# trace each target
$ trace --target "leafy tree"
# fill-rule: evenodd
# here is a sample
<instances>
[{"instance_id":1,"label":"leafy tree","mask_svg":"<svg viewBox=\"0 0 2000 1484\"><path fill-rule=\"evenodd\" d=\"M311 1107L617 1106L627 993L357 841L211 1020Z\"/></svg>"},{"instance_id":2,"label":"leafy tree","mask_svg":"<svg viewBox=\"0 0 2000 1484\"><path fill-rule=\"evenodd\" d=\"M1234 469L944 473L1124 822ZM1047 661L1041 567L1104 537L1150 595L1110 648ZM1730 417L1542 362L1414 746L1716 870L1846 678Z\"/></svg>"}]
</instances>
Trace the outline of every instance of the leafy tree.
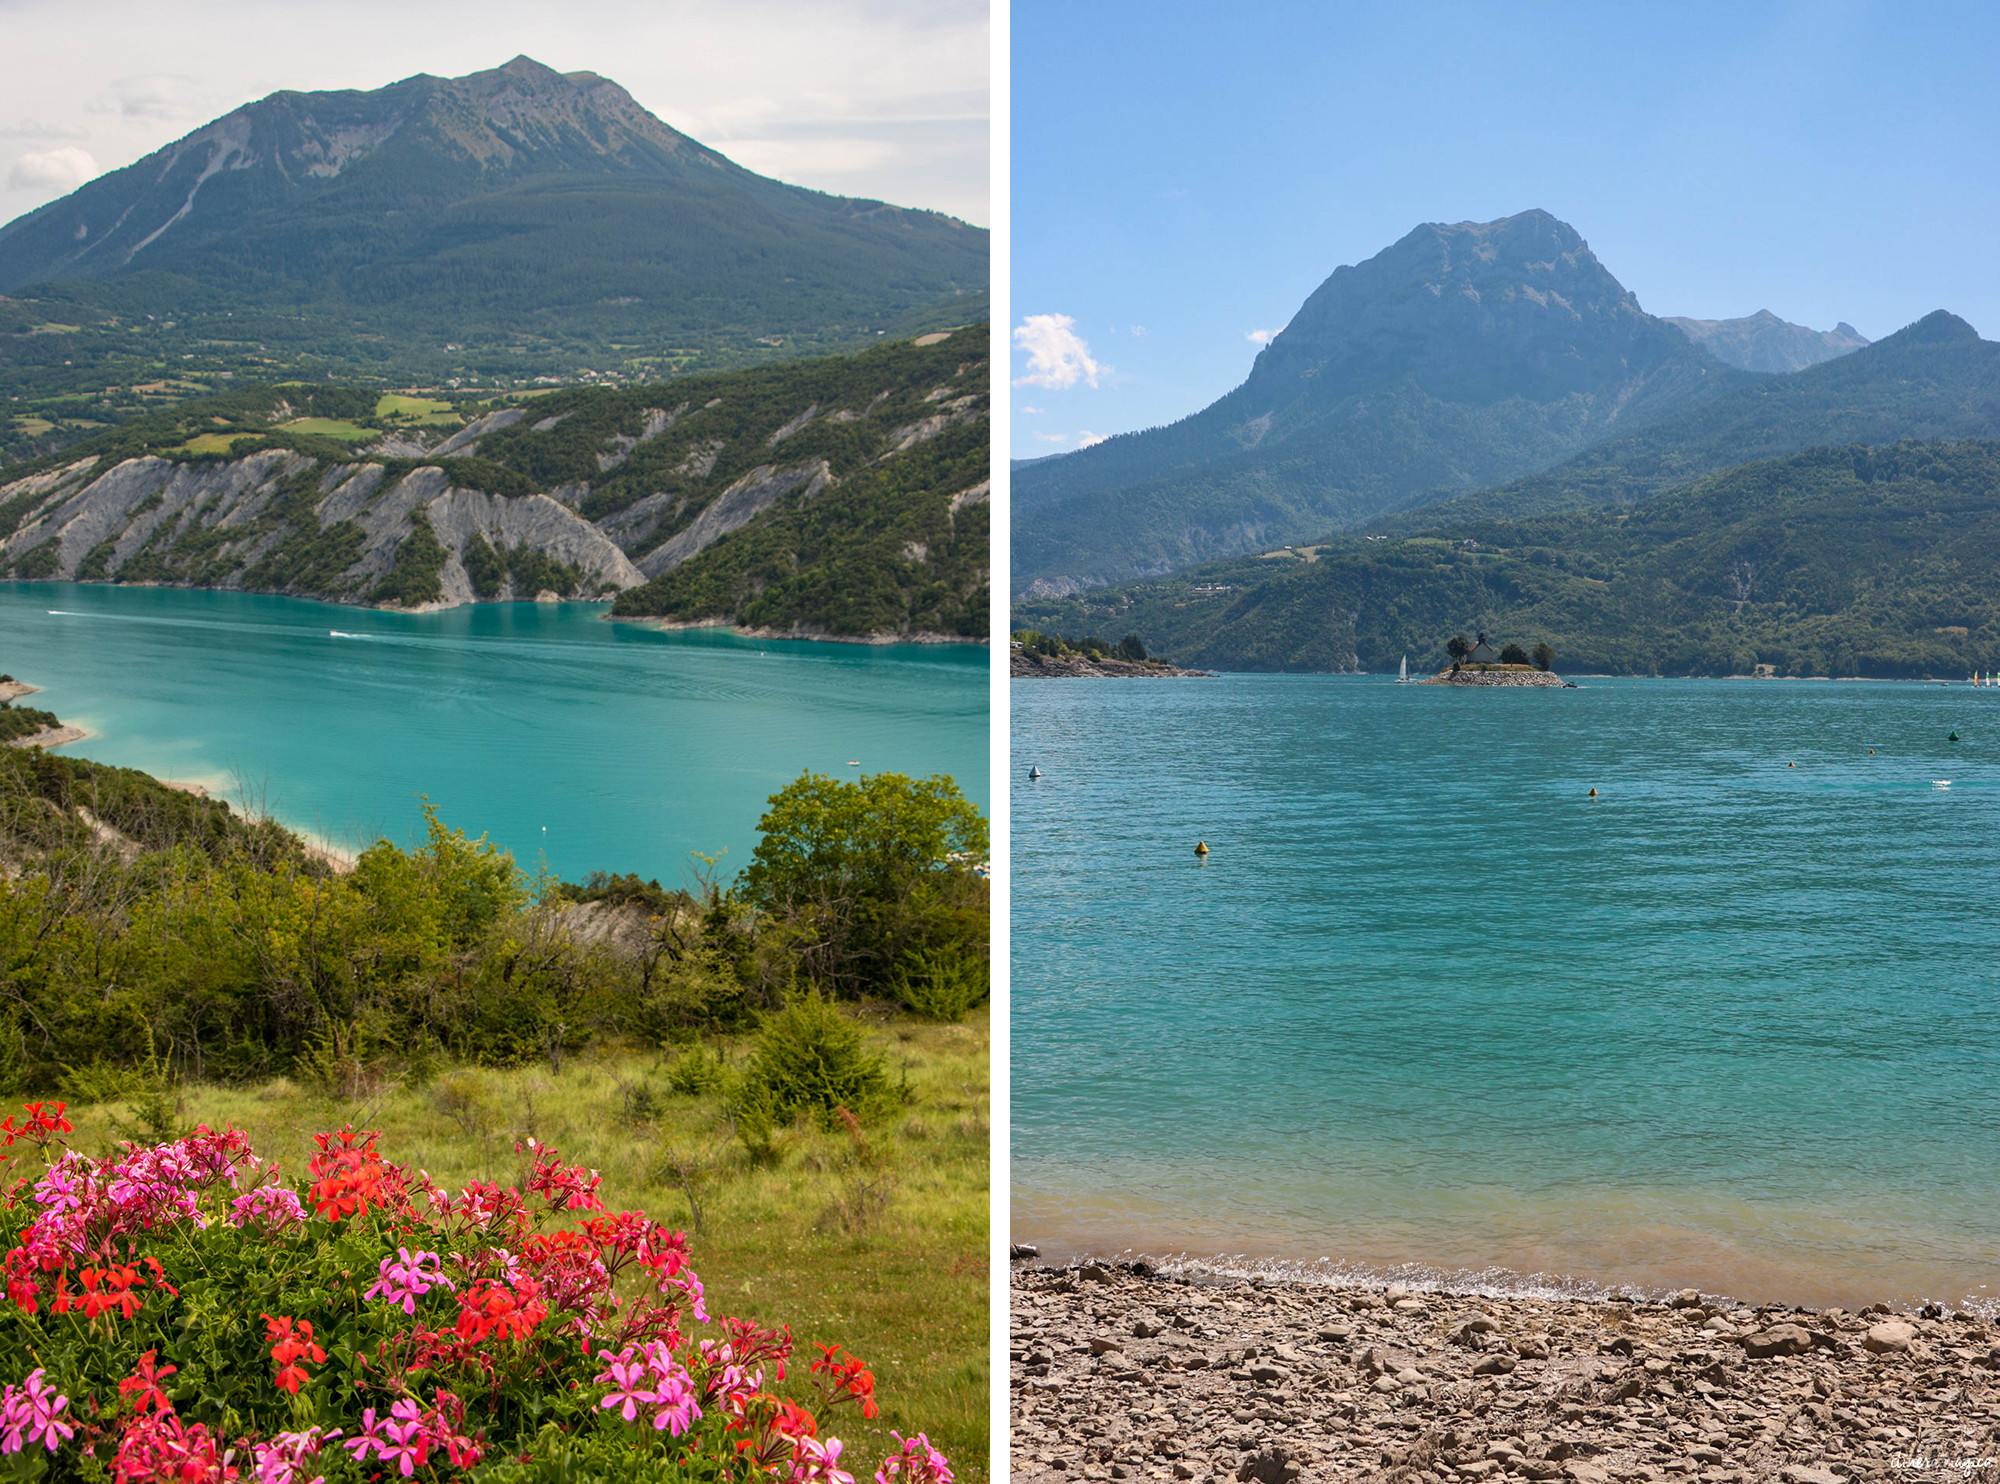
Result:
<instances>
[{"instance_id":1,"label":"leafy tree","mask_svg":"<svg viewBox=\"0 0 2000 1484\"><path fill-rule=\"evenodd\" d=\"M1554 650L1547 641L1543 640L1536 643L1532 652L1534 665L1539 671L1549 671L1552 667L1554 656Z\"/></svg>"},{"instance_id":2,"label":"leafy tree","mask_svg":"<svg viewBox=\"0 0 2000 1484\"><path fill-rule=\"evenodd\" d=\"M759 823L762 838L741 880L742 895L754 908L790 928L807 976L843 994L890 991L896 972L908 957L947 950L985 952L987 891L971 866L988 858L988 824L948 776L918 779L887 772L849 783L808 772L776 795Z\"/></svg>"},{"instance_id":3,"label":"leafy tree","mask_svg":"<svg viewBox=\"0 0 2000 1484\"><path fill-rule=\"evenodd\" d=\"M1129 632L1119 643L1116 653L1118 658L1133 662L1143 662L1147 657L1146 649L1138 634Z\"/></svg>"},{"instance_id":4,"label":"leafy tree","mask_svg":"<svg viewBox=\"0 0 2000 1484\"><path fill-rule=\"evenodd\" d=\"M1503 649L1500 656L1500 662L1506 664L1524 665L1530 663L1528 653L1519 643L1509 643Z\"/></svg>"},{"instance_id":5,"label":"leafy tree","mask_svg":"<svg viewBox=\"0 0 2000 1484\"><path fill-rule=\"evenodd\" d=\"M1461 664L1472 649L1472 641L1462 634L1453 636L1447 643L1446 648L1454 666Z\"/></svg>"}]
</instances>

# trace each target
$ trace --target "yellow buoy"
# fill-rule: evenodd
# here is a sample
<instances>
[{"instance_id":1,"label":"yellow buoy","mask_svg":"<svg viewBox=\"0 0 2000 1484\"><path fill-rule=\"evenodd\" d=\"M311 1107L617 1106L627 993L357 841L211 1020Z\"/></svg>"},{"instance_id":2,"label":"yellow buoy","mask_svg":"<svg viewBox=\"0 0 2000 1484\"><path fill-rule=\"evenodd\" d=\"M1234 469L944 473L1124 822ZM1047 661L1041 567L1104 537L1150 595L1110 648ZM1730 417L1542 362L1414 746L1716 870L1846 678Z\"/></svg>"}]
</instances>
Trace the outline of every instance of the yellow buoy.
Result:
<instances>
[{"instance_id":1,"label":"yellow buoy","mask_svg":"<svg viewBox=\"0 0 2000 1484\"><path fill-rule=\"evenodd\" d=\"M1597 797L1598 792L1593 786L1589 791L1589 797L1593 798Z\"/></svg>"},{"instance_id":2,"label":"yellow buoy","mask_svg":"<svg viewBox=\"0 0 2000 1484\"><path fill-rule=\"evenodd\" d=\"M1195 850L1195 854L1199 857L1205 857L1209 852L1209 848L1204 841L1198 841Z\"/></svg>"}]
</instances>

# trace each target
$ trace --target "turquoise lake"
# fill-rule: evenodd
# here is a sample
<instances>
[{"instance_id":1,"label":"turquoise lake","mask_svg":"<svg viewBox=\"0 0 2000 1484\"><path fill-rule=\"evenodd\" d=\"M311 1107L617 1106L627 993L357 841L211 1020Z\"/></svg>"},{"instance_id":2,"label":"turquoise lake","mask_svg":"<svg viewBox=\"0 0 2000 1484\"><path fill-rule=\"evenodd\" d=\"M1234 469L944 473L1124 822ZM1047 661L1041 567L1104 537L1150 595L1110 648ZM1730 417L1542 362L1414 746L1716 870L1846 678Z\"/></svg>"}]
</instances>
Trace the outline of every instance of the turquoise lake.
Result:
<instances>
[{"instance_id":1,"label":"turquoise lake","mask_svg":"<svg viewBox=\"0 0 2000 1484\"><path fill-rule=\"evenodd\" d=\"M569 880L603 869L684 884L693 851L719 855L723 880L749 862L765 800L808 768L845 779L882 771L951 775L983 811L989 808L989 652L981 646L868 646L747 640L717 629L666 633L601 621L602 604L497 604L414 616L258 595L96 585L0 583L0 667L43 690L25 701L97 734L63 752L204 784L221 797L248 795L284 821L348 850L383 837L404 843L422 834L417 794L428 795L448 825L501 842L530 871L541 861Z\"/></svg>"},{"instance_id":2,"label":"turquoise lake","mask_svg":"<svg viewBox=\"0 0 2000 1484\"><path fill-rule=\"evenodd\" d=\"M1403 1275L1520 1290L1682 1287L1815 1304L1934 1297L1990 1306L2000 1280L2000 690L1930 684L1585 680L1577 690L1453 691L1370 677L1227 676L1204 680L1013 683L1012 1232L1051 1254L1132 1250L1240 1269Z\"/></svg>"}]
</instances>

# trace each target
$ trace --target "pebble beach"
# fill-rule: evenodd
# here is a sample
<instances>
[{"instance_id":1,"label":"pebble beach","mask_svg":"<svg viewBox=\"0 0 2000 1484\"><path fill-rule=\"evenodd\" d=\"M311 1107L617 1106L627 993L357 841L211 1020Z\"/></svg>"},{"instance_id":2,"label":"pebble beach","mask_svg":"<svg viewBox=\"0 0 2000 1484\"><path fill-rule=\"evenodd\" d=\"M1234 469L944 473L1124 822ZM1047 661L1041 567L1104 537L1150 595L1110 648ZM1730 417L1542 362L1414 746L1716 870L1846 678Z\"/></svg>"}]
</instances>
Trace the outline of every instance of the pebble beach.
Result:
<instances>
[{"instance_id":1,"label":"pebble beach","mask_svg":"<svg viewBox=\"0 0 2000 1484\"><path fill-rule=\"evenodd\" d=\"M1970 1312L1750 1307L1690 1290L1652 1299L1497 1297L1161 1272L1145 1262L1048 1266L1026 1257L1013 1263L1010 1299L1011 1476L1016 1480L1375 1481L1387 1484L1486 1479L1821 1484L1844 1480L2000 1480L2000 1328Z\"/></svg>"}]
</instances>

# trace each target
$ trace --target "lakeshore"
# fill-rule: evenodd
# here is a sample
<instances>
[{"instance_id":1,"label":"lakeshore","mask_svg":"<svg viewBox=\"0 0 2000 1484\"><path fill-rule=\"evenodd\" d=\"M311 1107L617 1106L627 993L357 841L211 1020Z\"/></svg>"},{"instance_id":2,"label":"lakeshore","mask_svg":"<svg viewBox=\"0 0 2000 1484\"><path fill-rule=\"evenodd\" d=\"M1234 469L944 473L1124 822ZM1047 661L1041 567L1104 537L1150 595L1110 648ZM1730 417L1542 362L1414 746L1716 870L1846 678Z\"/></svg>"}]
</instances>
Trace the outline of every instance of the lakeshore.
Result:
<instances>
[{"instance_id":1,"label":"lakeshore","mask_svg":"<svg viewBox=\"0 0 2000 1484\"><path fill-rule=\"evenodd\" d=\"M1097 658L1075 653L1051 656L1025 654L1017 647L1010 655L1010 678L1213 678L1212 672L1182 668L1160 660L1127 660L1108 656Z\"/></svg>"},{"instance_id":2,"label":"lakeshore","mask_svg":"<svg viewBox=\"0 0 2000 1484\"><path fill-rule=\"evenodd\" d=\"M951 634L928 631L877 631L864 634L842 634L820 629L795 626L788 628L742 626L730 618L682 620L616 614L608 611L599 616L604 621L665 633L711 630L746 639L845 644L875 647L898 645L968 645L984 647L990 644L988 636Z\"/></svg>"},{"instance_id":3,"label":"lakeshore","mask_svg":"<svg viewBox=\"0 0 2000 1484\"><path fill-rule=\"evenodd\" d=\"M1501 1297L1392 1285L1290 1283L1162 1271L1145 1262L1044 1266L1020 1248L1011 1267L1010 1394L1012 1478L1027 1481L1145 1479L1284 1484L1339 1480L1403 1484L1489 1478L1596 1484L1683 1479L1709 1484L1841 1484L1852 1478L1988 1478L2000 1464L2000 1339L1985 1316L1941 1309L1751 1307L1689 1289L1652 1299Z\"/></svg>"}]
</instances>

